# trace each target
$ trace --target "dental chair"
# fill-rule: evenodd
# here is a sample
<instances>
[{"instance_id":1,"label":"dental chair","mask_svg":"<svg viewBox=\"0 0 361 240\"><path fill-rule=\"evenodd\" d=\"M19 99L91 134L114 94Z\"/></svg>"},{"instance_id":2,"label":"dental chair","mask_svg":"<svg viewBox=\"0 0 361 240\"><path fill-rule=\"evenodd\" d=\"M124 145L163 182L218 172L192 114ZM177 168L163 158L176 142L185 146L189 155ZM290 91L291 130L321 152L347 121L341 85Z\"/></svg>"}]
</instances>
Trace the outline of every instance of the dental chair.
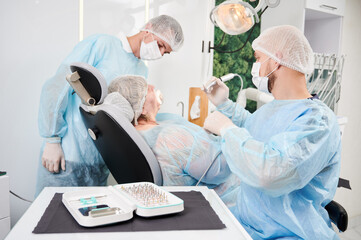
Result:
<instances>
[{"instance_id":1,"label":"dental chair","mask_svg":"<svg viewBox=\"0 0 361 240\"><path fill-rule=\"evenodd\" d=\"M150 148L127 118L116 108L109 105L101 105L107 93L107 85L105 80L99 70L85 63L73 63L70 67L72 74L69 74L66 78L75 91L82 100L82 103L79 108L84 123L95 145L111 173L118 184L143 181L152 182L158 185L162 185L162 176L159 164ZM98 110L95 112L90 110L94 105L98 105Z\"/></svg>"}]
</instances>

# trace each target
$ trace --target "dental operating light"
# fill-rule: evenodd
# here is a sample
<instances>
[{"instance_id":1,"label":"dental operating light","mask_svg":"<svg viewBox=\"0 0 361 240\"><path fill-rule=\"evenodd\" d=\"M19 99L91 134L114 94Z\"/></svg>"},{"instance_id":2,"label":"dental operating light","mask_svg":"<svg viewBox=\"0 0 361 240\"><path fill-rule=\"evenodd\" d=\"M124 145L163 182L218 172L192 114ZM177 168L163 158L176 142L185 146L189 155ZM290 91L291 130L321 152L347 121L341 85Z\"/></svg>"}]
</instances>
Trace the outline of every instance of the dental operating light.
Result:
<instances>
[{"instance_id":1,"label":"dental operating light","mask_svg":"<svg viewBox=\"0 0 361 240\"><path fill-rule=\"evenodd\" d=\"M224 34L220 43L213 47L209 46L209 49L213 49L219 52L227 53L231 53L236 52L240 50L244 47L250 36L254 28L255 23L259 23L259 18L268 7L272 7L273 8L279 5L280 0L274 0L272 4L270 0L259 0L257 6L254 8L248 3L241 0L227 0L212 9L210 13L210 19L214 25L220 28L225 34L234 35L238 35L246 32L251 29L251 31L244 45L240 48L236 50L232 51L224 51L217 48L223 42ZM262 9L259 17L257 12L261 10ZM249 0L253 2L257 0Z\"/></svg>"},{"instance_id":2,"label":"dental operating light","mask_svg":"<svg viewBox=\"0 0 361 240\"><path fill-rule=\"evenodd\" d=\"M215 26L218 26L221 30L230 35L238 35L243 33L247 31L255 24L255 19L258 24L259 20L257 13L253 7L248 3L242 1L234 0L230 0L224 2L216 7L211 11L210 18L212 22Z\"/></svg>"},{"instance_id":3,"label":"dental operating light","mask_svg":"<svg viewBox=\"0 0 361 240\"><path fill-rule=\"evenodd\" d=\"M259 0L257 7L253 8L250 4L241 0L228 0L213 8L210 14L210 18L213 24L221 28L221 30L230 35L238 35L248 31L248 30L252 28L254 24L259 22L259 18L257 14L258 11L267 6L272 7L276 7L279 3L280 0L276 0L274 3L270 3L270 0Z\"/></svg>"}]
</instances>

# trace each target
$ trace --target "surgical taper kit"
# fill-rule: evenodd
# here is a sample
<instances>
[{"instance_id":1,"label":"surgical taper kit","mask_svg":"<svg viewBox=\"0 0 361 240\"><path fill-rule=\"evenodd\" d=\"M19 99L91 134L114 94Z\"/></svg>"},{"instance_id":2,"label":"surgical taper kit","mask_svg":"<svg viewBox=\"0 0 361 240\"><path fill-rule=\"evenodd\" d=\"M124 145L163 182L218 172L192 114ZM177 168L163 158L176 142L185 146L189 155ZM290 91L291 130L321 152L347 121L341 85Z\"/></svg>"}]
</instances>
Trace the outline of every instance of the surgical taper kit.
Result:
<instances>
[{"instance_id":1,"label":"surgical taper kit","mask_svg":"<svg viewBox=\"0 0 361 240\"><path fill-rule=\"evenodd\" d=\"M81 226L87 227L91 227L125 221L133 218L133 212L142 217L150 217L175 213L180 212L184 210L184 204L183 200L169 192L162 189L153 183L147 182L139 182L137 183L122 184L106 187L91 188L88 190L74 191L64 193L62 199L63 203L74 218Z\"/></svg>"}]
</instances>

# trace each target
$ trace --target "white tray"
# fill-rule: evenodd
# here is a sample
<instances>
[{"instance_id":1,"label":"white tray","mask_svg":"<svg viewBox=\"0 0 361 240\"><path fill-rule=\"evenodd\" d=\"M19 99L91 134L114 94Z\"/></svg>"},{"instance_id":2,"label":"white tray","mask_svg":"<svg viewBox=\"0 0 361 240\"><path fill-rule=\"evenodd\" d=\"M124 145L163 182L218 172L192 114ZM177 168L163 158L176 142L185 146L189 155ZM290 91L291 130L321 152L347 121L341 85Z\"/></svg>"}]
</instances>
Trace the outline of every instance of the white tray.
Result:
<instances>
[{"instance_id":1,"label":"white tray","mask_svg":"<svg viewBox=\"0 0 361 240\"><path fill-rule=\"evenodd\" d=\"M146 217L150 217L175 213L180 212L184 210L184 204L183 200L152 183L146 182L139 182L137 183L123 184L111 186L105 188L91 189L69 192L63 194L62 201L75 220L82 226L87 227L92 227L130 220L133 216L134 210L138 216Z\"/></svg>"}]
</instances>

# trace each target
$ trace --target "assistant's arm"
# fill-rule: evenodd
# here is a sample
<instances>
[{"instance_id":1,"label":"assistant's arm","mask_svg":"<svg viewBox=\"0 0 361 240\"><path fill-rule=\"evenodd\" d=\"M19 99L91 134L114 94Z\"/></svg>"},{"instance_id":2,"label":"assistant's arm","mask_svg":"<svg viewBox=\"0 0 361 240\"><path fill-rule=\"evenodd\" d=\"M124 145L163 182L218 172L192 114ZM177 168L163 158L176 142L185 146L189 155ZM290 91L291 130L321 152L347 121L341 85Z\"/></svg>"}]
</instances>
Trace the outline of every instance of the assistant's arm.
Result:
<instances>
[{"instance_id":1,"label":"assistant's arm","mask_svg":"<svg viewBox=\"0 0 361 240\"><path fill-rule=\"evenodd\" d=\"M309 181L326 167L329 160L336 156L340 146L340 136L336 120L332 117L326 116L308 116L306 115L299 118L285 131L272 137L269 141L265 142L258 141L252 137L246 129L233 126L222 130L222 150L232 171L239 176L242 181L254 187L262 189L267 193L273 196L279 196L304 187Z\"/></svg>"},{"instance_id":2,"label":"assistant's arm","mask_svg":"<svg viewBox=\"0 0 361 240\"><path fill-rule=\"evenodd\" d=\"M217 110L232 120L232 121L236 126L240 127L244 126L244 124L247 118L251 116L252 114L241 106L235 103L228 99L227 101L217 106Z\"/></svg>"}]
</instances>

